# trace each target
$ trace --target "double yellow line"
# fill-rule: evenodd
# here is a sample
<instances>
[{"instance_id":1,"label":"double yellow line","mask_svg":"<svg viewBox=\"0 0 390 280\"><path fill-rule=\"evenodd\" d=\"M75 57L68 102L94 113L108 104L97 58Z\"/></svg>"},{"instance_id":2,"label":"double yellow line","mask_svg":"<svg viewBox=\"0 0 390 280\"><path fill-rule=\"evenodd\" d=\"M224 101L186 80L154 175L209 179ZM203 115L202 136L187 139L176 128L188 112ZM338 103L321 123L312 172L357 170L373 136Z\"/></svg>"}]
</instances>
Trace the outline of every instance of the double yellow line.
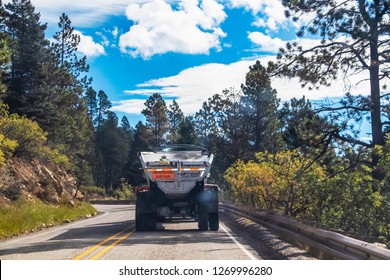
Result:
<instances>
[{"instance_id":1,"label":"double yellow line","mask_svg":"<svg viewBox=\"0 0 390 280\"><path fill-rule=\"evenodd\" d=\"M76 257L72 259L75 260L79 260L83 259L99 249L104 245L110 241L114 239L117 239L109 245L105 247L105 248L89 258L91 260L97 260L99 259L122 241L128 237L136 231L134 229L135 225L133 224L118 233L111 236L105 239L99 243L89 249Z\"/></svg>"}]
</instances>

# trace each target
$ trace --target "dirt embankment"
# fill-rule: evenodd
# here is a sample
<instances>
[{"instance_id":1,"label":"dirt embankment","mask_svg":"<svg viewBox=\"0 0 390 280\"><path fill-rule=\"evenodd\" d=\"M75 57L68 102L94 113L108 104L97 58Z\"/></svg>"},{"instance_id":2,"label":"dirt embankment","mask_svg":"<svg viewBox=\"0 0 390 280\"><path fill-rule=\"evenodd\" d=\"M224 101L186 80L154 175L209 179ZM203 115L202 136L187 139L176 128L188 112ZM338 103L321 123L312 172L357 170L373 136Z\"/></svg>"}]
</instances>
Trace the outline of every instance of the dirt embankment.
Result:
<instances>
[{"instance_id":1,"label":"dirt embankment","mask_svg":"<svg viewBox=\"0 0 390 280\"><path fill-rule=\"evenodd\" d=\"M45 163L35 160L30 161L25 159L19 159L15 158L6 162L6 166L0 167L0 206L6 206L12 201L21 198L31 200L37 198L48 203L57 204L61 202L68 202L73 204L75 200L81 200L84 196L78 191L76 195L77 190L76 179L63 169L57 165L50 163Z\"/></svg>"}]
</instances>

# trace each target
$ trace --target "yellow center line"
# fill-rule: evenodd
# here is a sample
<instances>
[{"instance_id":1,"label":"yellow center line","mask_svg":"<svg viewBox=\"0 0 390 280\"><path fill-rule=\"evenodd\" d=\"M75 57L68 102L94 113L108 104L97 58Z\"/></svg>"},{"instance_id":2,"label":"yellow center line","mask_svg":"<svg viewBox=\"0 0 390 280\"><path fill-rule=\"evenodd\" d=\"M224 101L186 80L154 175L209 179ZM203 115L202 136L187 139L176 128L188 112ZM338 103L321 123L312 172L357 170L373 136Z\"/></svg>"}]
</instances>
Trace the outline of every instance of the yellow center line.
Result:
<instances>
[{"instance_id":1,"label":"yellow center line","mask_svg":"<svg viewBox=\"0 0 390 280\"><path fill-rule=\"evenodd\" d=\"M134 227L134 225L132 225L130 226L116 234L109 237L92 247L78 256L72 259L73 260L79 260L83 258L94 251L101 247L103 245L130 229Z\"/></svg>"},{"instance_id":2,"label":"yellow center line","mask_svg":"<svg viewBox=\"0 0 390 280\"><path fill-rule=\"evenodd\" d=\"M136 231L134 230L131 231L125 235L118 239L114 242L101 251L93 257L89 259L92 260L97 260L101 258L104 255L110 250L118 244L129 236Z\"/></svg>"}]
</instances>

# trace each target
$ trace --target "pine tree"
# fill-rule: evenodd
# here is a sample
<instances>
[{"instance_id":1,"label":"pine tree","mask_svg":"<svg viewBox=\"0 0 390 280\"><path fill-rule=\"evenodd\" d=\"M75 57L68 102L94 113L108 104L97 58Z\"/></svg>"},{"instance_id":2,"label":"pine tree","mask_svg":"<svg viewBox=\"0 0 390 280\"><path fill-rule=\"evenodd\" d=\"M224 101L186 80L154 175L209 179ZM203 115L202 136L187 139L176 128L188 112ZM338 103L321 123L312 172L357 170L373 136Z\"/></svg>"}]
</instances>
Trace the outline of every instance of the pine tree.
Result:
<instances>
[{"instance_id":1,"label":"pine tree","mask_svg":"<svg viewBox=\"0 0 390 280\"><path fill-rule=\"evenodd\" d=\"M8 70L8 66L11 59L11 51L9 47L10 42L8 34L4 31L6 27L4 23L5 19L5 10L0 0L0 114L1 112L1 107L3 106L4 100L6 96L6 87L3 83L3 77L7 75Z\"/></svg>"},{"instance_id":2,"label":"pine tree","mask_svg":"<svg viewBox=\"0 0 390 280\"><path fill-rule=\"evenodd\" d=\"M97 114L97 106L98 108L97 99L97 94L95 90L91 87L88 87L88 88L85 95L85 99L87 108L87 112L90 119L93 124L93 122Z\"/></svg>"},{"instance_id":3,"label":"pine tree","mask_svg":"<svg viewBox=\"0 0 390 280\"><path fill-rule=\"evenodd\" d=\"M118 118L114 112L107 112L107 117L104 121L101 128L100 140L98 148L102 155L104 164L104 185L106 189L118 186L123 175L123 168L126 164L128 160L129 145L128 138L123 129L118 126Z\"/></svg>"},{"instance_id":4,"label":"pine tree","mask_svg":"<svg viewBox=\"0 0 390 280\"><path fill-rule=\"evenodd\" d=\"M193 117L191 116L186 116L180 123L178 129L177 134L178 132L178 137L177 144L185 144L198 145L198 141L199 141L198 137L196 133L196 124Z\"/></svg>"},{"instance_id":5,"label":"pine tree","mask_svg":"<svg viewBox=\"0 0 390 280\"><path fill-rule=\"evenodd\" d=\"M135 186L141 185L141 184L145 183L145 178L143 177L143 173L138 155L139 152L144 151L151 151L153 148L153 133L150 126L147 126L140 121L135 127L134 138L129 155L129 161L128 165L127 176L129 183Z\"/></svg>"},{"instance_id":6,"label":"pine tree","mask_svg":"<svg viewBox=\"0 0 390 280\"><path fill-rule=\"evenodd\" d=\"M168 113L169 123L169 133L167 139L168 137L169 142L174 144L178 143L178 141L180 137L179 131L180 127L180 125L184 120L184 114L175 99L169 107Z\"/></svg>"},{"instance_id":7,"label":"pine tree","mask_svg":"<svg viewBox=\"0 0 390 280\"><path fill-rule=\"evenodd\" d=\"M146 118L147 124L151 129L153 133L153 138L154 142L153 143L154 147L158 147L163 145L167 142L165 136L168 131L169 127L169 122L167 112L167 107L165 102L160 94L152 94L145 103L145 108L142 112Z\"/></svg>"},{"instance_id":8,"label":"pine tree","mask_svg":"<svg viewBox=\"0 0 390 280\"><path fill-rule=\"evenodd\" d=\"M54 41L52 44L53 53L55 60L58 65L74 75L75 77L79 77L81 73L89 71L89 66L86 62L86 56L81 57L83 58L78 58L77 52L78 46L80 42L80 36L74 32L74 29L71 24L71 21L67 15L64 13L60 16L60 20L58 26L60 30L53 35Z\"/></svg>"},{"instance_id":9,"label":"pine tree","mask_svg":"<svg viewBox=\"0 0 390 280\"><path fill-rule=\"evenodd\" d=\"M134 129L132 128L128 119L126 116L123 116L121 120L121 122L120 126L122 130L126 136L129 146L130 148L132 145L132 144L134 136Z\"/></svg>"},{"instance_id":10,"label":"pine tree","mask_svg":"<svg viewBox=\"0 0 390 280\"><path fill-rule=\"evenodd\" d=\"M322 1L306 1L284 0L283 4L286 8L286 15L296 21L305 16L305 20L300 22L301 26L297 34L300 38L305 35L318 36L322 39L317 45L306 48L296 43L288 43L285 48L280 49L277 63L270 63L269 71L274 74L290 77L298 77L303 85L308 85L312 88L331 85L333 80L337 79L341 76L347 78L358 73L367 75L361 80L368 80L370 85L369 96L353 96L348 91L346 97L338 108L340 120L348 110L347 118L354 116L358 122L366 114L370 119L373 140L369 143L350 135L346 119L339 128L339 132L335 133L335 137L350 144L370 148L384 145L386 132L390 130L390 124L386 116L389 105L389 96L386 90L386 81L389 77L389 67L390 63L388 38L390 5L388 0ZM376 179L382 179L384 175L380 170L375 168L380 159L377 149L373 149L372 160L373 174ZM329 106L329 112L335 112L335 106Z\"/></svg>"},{"instance_id":11,"label":"pine tree","mask_svg":"<svg viewBox=\"0 0 390 280\"><path fill-rule=\"evenodd\" d=\"M97 111L95 118L94 125L95 125L98 132L99 134L99 131L104 120L104 119L107 115L112 105L111 102L106 94L103 90L99 90L98 94L97 105L96 111Z\"/></svg>"},{"instance_id":12,"label":"pine tree","mask_svg":"<svg viewBox=\"0 0 390 280\"><path fill-rule=\"evenodd\" d=\"M34 117L40 124L45 117L46 103L48 96L44 86L45 80L43 77L47 77L47 73L52 70L52 61L50 55L49 41L45 39L46 24L40 24L40 14L35 12L35 9L29 0L14 0L5 6L6 10L6 31L10 35L12 42L11 49L12 47L11 68L7 80L8 94L5 102L9 105L11 113L16 113L30 117Z\"/></svg>"},{"instance_id":13,"label":"pine tree","mask_svg":"<svg viewBox=\"0 0 390 280\"><path fill-rule=\"evenodd\" d=\"M245 118L245 122L250 126L248 132L250 137L249 141L253 142L253 157L255 152L268 151L274 152L278 150L280 146L280 136L279 131L280 127L277 110L279 103L276 90L272 88L270 79L265 67L264 68L258 60L255 65L249 67L249 71L246 75L245 84L242 85L244 110L246 113Z\"/></svg>"},{"instance_id":14,"label":"pine tree","mask_svg":"<svg viewBox=\"0 0 390 280\"><path fill-rule=\"evenodd\" d=\"M207 102L203 102L201 109L195 114L196 130L197 134L199 138L200 145L208 149L211 149L212 143L217 134L218 128L216 118L216 114L213 108L211 98L209 98Z\"/></svg>"},{"instance_id":15,"label":"pine tree","mask_svg":"<svg viewBox=\"0 0 390 280\"><path fill-rule=\"evenodd\" d=\"M215 95L214 110L216 113L218 125L220 127L220 131L217 142L218 152L224 155L224 164L226 168L235 162L239 159L246 160L252 158L251 153L251 147L249 137L250 126L246 119L247 115L242 98L242 92L233 88L229 89L225 89L221 95Z\"/></svg>"}]
</instances>

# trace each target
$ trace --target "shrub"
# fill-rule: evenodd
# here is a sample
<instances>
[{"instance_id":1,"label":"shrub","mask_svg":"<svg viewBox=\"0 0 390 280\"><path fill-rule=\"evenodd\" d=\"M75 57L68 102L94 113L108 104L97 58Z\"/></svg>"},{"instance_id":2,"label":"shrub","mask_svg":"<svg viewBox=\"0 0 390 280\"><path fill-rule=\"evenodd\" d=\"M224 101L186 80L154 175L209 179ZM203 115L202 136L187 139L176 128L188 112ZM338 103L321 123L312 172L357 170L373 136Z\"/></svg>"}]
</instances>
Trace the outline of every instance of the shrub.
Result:
<instances>
[{"instance_id":1,"label":"shrub","mask_svg":"<svg viewBox=\"0 0 390 280\"><path fill-rule=\"evenodd\" d=\"M0 118L0 165L1 163L1 159L5 156L12 156L12 154L19 156L27 156L40 159L45 160L61 165L68 169L72 168L69 158L65 155L61 153L56 149L52 149L47 146L46 147L47 135L40 127L38 123L16 114L9 115L5 114Z\"/></svg>"},{"instance_id":2,"label":"shrub","mask_svg":"<svg viewBox=\"0 0 390 280\"><path fill-rule=\"evenodd\" d=\"M0 133L0 167L4 164L5 160L7 157L11 157L15 149L17 148L18 144L16 141L6 138L3 134Z\"/></svg>"},{"instance_id":3,"label":"shrub","mask_svg":"<svg viewBox=\"0 0 390 280\"><path fill-rule=\"evenodd\" d=\"M311 159L296 150L292 151L284 151L274 154L266 152L256 154L257 162L251 161L247 163L240 161L237 162L225 172L225 178L232 187L233 195L240 201L245 204L250 204L253 206L262 206L267 209L274 210L281 210L286 214L295 216L299 214L306 213L311 206L311 199L310 197L311 189L319 187L326 176L324 170L319 165L312 162Z\"/></svg>"},{"instance_id":4,"label":"shrub","mask_svg":"<svg viewBox=\"0 0 390 280\"><path fill-rule=\"evenodd\" d=\"M21 117L15 114L13 114L8 117L0 117L0 133L4 135L7 138L17 142L17 146L14 151L14 154L18 156L26 156L39 157L46 153L43 148L47 141L46 134L40 127L37 123L28 119L24 117Z\"/></svg>"},{"instance_id":5,"label":"shrub","mask_svg":"<svg viewBox=\"0 0 390 280\"><path fill-rule=\"evenodd\" d=\"M85 195L90 196L88 197L105 196L106 194L105 189L95 186L80 186L80 191Z\"/></svg>"},{"instance_id":6,"label":"shrub","mask_svg":"<svg viewBox=\"0 0 390 280\"><path fill-rule=\"evenodd\" d=\"M119 189L114 190L113 195L116 199L127 200L133 199L134 197L134 192L131 185L127 183L122 179L121 182Z\"/></svg>"}]
</instances>

